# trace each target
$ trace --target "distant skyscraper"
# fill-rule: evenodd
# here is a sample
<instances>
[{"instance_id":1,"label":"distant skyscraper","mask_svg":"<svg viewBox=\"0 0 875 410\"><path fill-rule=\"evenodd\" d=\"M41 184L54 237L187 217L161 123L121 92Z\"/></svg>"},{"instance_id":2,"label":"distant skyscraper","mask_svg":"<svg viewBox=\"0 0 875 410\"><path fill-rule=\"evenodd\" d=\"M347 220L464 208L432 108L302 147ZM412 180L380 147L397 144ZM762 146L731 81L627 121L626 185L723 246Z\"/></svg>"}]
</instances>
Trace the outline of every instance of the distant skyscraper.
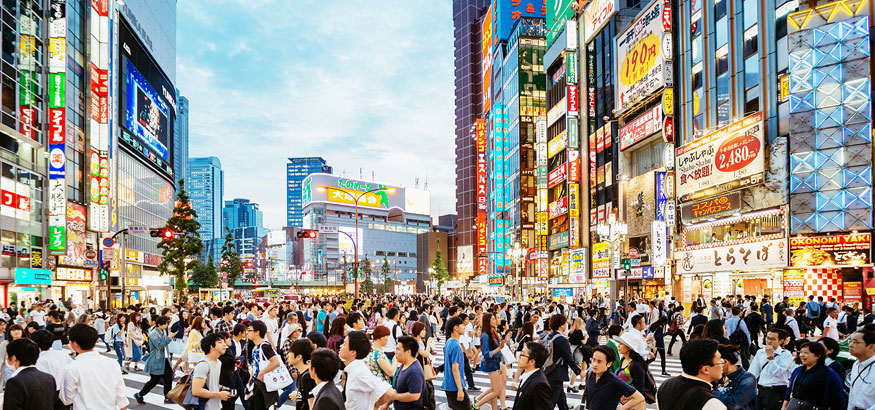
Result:
<instances>
[{"instance_id":1,"label":"distant skyscraper","mask_svg":"<svg viewBox=\"0 0 875 410\"><path fill-rule=\"evenodd\" d=\"M301 157L297 158L289 158L289 162L287 165L287 226L301 227L303 219L302 194L302 181L309 175L315 173L332 173L332 167L328 166L326 161L320 157Z\"/></svg>"},{"instance_id":2,"label":"distant skyscraper","mask_svg":"<svg viewBox=\"0 0 875 410\"><path fill-rule=\"evenodd\" d=\"M189 158L187 163L188 174L185 185L190 197L193 208L197 213L201 228L198 233L204 245L204 257L215 258L219 251L214 249L215 239L224 237L222 215L224 186L224 175L220 160L216 157L202 157L200 158Z\"/></svg>"},{"instance_id":3,"label":"distant skyscraper","mask_svg":"<svg viewBox=\"0 0 875 410\"><path fill-rule=\"evenodd\" d=\"M189 103L188 99L180 94L177 89L177 104L176 123L174 129L173 153L174 173L175 182L188 176L187 166L189 149Z\"/></svg>"},{"instance_id":4,"label":"distant skyscraper","mask_svg":"<svg viewBox=\"0 0 875 410\"><path fill-rule=\"evenodd\" d=\"M255 262L260 238L267 233L263 225L263 214L258 204L243 198L236 198L224 202L224 206L222 211L224 228L229 229L235 242L235 251L239 254L244 265L243 280L251 282L255 277Z\"/></svg>"},{"instance_id":5,"label":"distant skyscraper","mask_svg":"<svg viewBox=\"0 0 875 410\"><path fill-rule=\"evenodd\" d=\"M481 24L491 0L453 0L455 91L455 143L456 165L456 202L458 246L473 247L475 240L475 230L473 226L477 225L476 180L476 169L477 155L472 127L483 111L482 59L482 39Z\"/></svg>"}]
</instances>

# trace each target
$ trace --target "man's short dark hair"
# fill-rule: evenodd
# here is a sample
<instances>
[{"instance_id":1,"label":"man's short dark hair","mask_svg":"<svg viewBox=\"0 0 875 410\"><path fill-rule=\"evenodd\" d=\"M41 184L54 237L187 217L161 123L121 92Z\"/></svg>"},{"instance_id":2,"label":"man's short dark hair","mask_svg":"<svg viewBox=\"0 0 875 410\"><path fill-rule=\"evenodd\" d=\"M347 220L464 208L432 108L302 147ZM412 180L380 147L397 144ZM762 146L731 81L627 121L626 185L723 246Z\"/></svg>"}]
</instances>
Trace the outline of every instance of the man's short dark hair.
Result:
<instances>
[{"instance_id":1,"label":"man's short dark hair","mask_svg":"<svg viewBox=\"0 0 875 410\"><path fill-rule=\"evenodd\" d=\"M619 336L622 332L624 328L620 325L614 324L615 325L611 325L608 329L608 337L611 338L615 336Z\"/></svg>"},{"instance_id":2,"label":"man's short dark hair","mask_svg":"<svg viewBox=\"0 0 875 410\"><path fill-rule=\"evenodd\" d=\"M10 357L14 356L20 363L20 367L35 365L40 353L38 346L34 341L24 338L14 340L7 345L7 355Z\"/></svg>"},{"instance_id":3,"label":"man's short dark hair","mask_svg":"<svg viewBox=\"0 0 875 410\"><path fill-rule=\"evenodd\" d=\"M215 347L218 340L223 339L222 335L217 332L212 332L202 338L200 342L200 346L204 354L209 354L211 350Z\"/></svg>"},{"instance_id":4,"label":"man's short dark hair","mask_svg":"<svg viewBox=\"0 0 875 410\"><path fill-rule=\"evenodd\" d=\"M393 307L388 310L386 315L389 320L393 319L397 316L399 312L397 308Z\"/></svg>"},{"instance_id":5,"label":"man's short dark hair","mask_svg":"<svg viewBox=\"0 0 875 410\"><path fill-rule=\"evenodd\" d=\"M314 344L319 348L323 348L327 346L327 340L324 334L320 332L313 331L308 333L306 337Z\"/></svg>"},{"instance_id":6,"label":"man's short dark hair","mask_svg":"<svg viewBox=\"0 0 875 410\"><path fill-rule=\"evenodd\" d=\"M247 325L253 329L251 330L257 332L261 338L264 338L267 332L267 328L265 323L259 320L256 320L251 322Z\"/></svg>"},{"instance_id":7,"label":"man's short dark hair","mask_svg":"<svg viewBox=\"0 0 875 410\"><path fill-rule=\"evenodd\" d=\"M360 313L356 312L352 312L347 315L346 320L346 325L352 328L355 323L359 321L359 319L363 318L363 317Z\"/></svg>"},{"instance_id":8,"label":"man's short dark hair","mask_svg":"<svg viewBox=\"0 0 875 410\"><path fill-rule=\"evenodd\" d=\"M631 322L632 327L637 327L638 323L644 321L644 317L641 315L637 314L633 316L632 316L631 320L630 324Z\"/></svg>"},{"instance_id":9,"label":"man's short dark hair","mask_svg":"<svg viewBox=\"0 0 875 410\"><path fill-rule=\"evenodd\" d=\"M548 352L546 348L543 344L536 342L528 342L526 346L529 352L528 355L529 360L534 361L535 367L539 369L543 366L546 361L548 357Z\"/></svg>"},{"instance_id":10,"label":"man's short dark hair","mask_svg":"<svg viewBox=\"0 0 875 410\"><path fill-rule=\"evenodd\" d=\"M453 330L456 326L462 325L464 323L462 319L457 316L453 316L448 318L446 325L446 334L450 337L451 337Z\"/></svg>"},{"instance_id":11,"label":"man's short dark hair","mask_svg":"<svg viewBox=\"0 0 875 410\"><path fill-rule=\"evenodd\" d=\"M222 309L218 307L212 307L210 310L210 314L218 318L220 318L223 316L222 313Z\"/></svg>"},{"instance_id":12,"label":"man's short dark hair","mask_svg":"<svg viewBox=\"0 0 875 410\"><path fill-rule=\"evenodd\" d=\"M769 332L774 333L779 336L778 337L779 341L782 341L787 338L787 332L783 329L782 329L774 327L769 329L767 333Z\"/></svg>"},{"instance_id":13,"label":"man's short dark hair","mask_svg":"<svg viewBox=\"0 0 875 410\"><path fill-rule=\"evenodd\" d=\"M328 349L323 348L319 348L312 353L310 358L311 370L315 373L319 380L329 382L333 381L341 366L341 361L336 353Z\"/></svg>"},{"instance_id":14,"label":"man's short dark hair","mask_svg":"<svg viewBox=\"0 0 875 410\"><path fill-rule=\"evenodd\" d=\"M606 363L614 364L612 363L616 360L616 356L612 349L604 345L600 345L593 348L593 354L596 352L600 352L605 355Z\"/></svg>"},{"instance_id":15,"label":"man's short dark hair","mask_svg":"<svg viewBox=\"0 0 875 410\"><path fill-rule=\"evenodd\" d=\"M70 342L76 342L82 350L89 351L93 349L98 339L97 331L94 327L81 323L73 326L68 333Z\"/></svg>"},{"instance_id":16,"label":"man's short dark hair","mask_svg":"<svg viewBox=\"0 0 875 410\"><path fill-rule=\"evenodd\" d=\"M160 316L154 321L156 322L156 326L160 326L168 324L170 320L171 319L165 316Z\"/></svg>"},{"instance_id":17,"label":"man's short dark hair","mask_svg":"<svg viewBox=\"0 0 875 410\"><path fill-rule=\"evenodd\" d=\"M419 350L419 345L417 341L413 337L407 336L403 336L398 338L397 343L398 346L403 347L405 351L409 352L411 356L415 357Z\"/></svg>"},{"instance_id":18,"label":"man's short dark hair","mask_svg":"<svg viewBox=\"0 0 875 410\"><path fill-rule=\"evenodd\" d=\"M54 335L50 332L46 330L40 330L31 334L31 338L37 345L41 351L46 351L52 348L52 345L54 341Z\"/></svg>"},{"instance_id":19,"label":"man's short dark hair","mask_svg":"<svg viewBox=\"0 0 875 410\"><path fill-rule=\"evenodd\" d=\"M836 360L840 351L840 346L836 340L829 337L823 336L818 339L817 341L822 344L827 350L831 350L831 352L828 352L827 355L830 359Z\"/></svg>"},{"instance_id":20,"label":"man's short dark hair","mask_svg":"<svg viewBox=\"0 0 875 410\"><path fill-rule=\"evenodd\" d=\"M549 326L551 330L556 331L563 325L567 323L567 316L560 314L555 315L551 316L549 322Z\"/></svg>"},{"instance_id":21,"label":"man's short dark hair","mask_svg":"<svg viewBox=\"0 0 875 410\"><path fill-rule=\"evenodd\" d=\"M683 370L685 374L692 376L698 375L699 371L702 366L713 365L714 358L715 354L718 350L719 344L716 340L710 339L701 338L689 341L686 345L681 348L680 355Z\"/></svg>"},{"instance_id":22,"label":"man's short dark hair","mask_svg":"<svg viewBox=\"0 0 875 410\"><path fill-rule=\"evenodd\" d=\"M290 351L293 355L298 356L302 356L305 363L309 362L309 361L314 350L312 342L306 338L301 338L303 339L298 339L293 342L292 343Z\"/></svg>"},{"instance_id":23,"label":"man's short dark hair","mask_svg":"<svg viewBox=\"0 0 875 410\"><path fill-rule=\"evenodd\" d=\"M875 344L875 332L863 330L858 330L857 333L860 333L866 346L870 345Z\"/></svg>"},{"instance_id":24,"label":"man's short dark hair","mask_svg":"<svg viewBox=\"0 0 875 410\"><path fill-rule=\"evenodd\" d=\"M352 331L347 334L346 338L349 345L349 349L356 352L356 359L360 360L366 358L371 351L371 345L368 337L366 333L362 331Z\"/></svg>"},{"instance_id":25,"label":"man's short dark hair","mask_svg":"<svg viewBox=\"0 0 875 410\"><path fill-rule=\"evenodd\" d=\"M235 309L231 306L229 305L227 305L222 308L222 315L218 315L221 316L223 316L229 313L234 313Z\"/></svg>"}]
</instances>

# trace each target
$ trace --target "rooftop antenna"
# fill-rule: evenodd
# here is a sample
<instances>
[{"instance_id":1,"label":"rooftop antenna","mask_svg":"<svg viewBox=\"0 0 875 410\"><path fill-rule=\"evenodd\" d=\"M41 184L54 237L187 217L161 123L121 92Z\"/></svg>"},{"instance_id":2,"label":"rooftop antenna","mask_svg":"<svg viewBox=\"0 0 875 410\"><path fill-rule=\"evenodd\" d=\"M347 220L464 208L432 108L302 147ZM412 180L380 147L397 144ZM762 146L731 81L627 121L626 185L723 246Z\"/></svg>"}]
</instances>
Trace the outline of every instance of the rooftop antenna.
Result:
<instances>
[{"instance_id":1,"label":"rooftop antenna","mask_svg":"<svg viewBox=\"0 0 875 410\"><path fill-rule=\"evenodd\" d=\"M372 171L372 181L375 181L375 174L373 170Z\"/></svg>"},{"instance_id":2,"label":"rooftop antenna","mask_svg":"<svg viewBox=\"0 0 875 410\"><path fill-rule=\"evenodd\" d=\"M360 179L363 179L362 173L362 169L360 166Z\"/></svg>"},{"instance_id":3,"label":"rooftop antenna","mask_svg":"<svg viewBox=\"0 0 875 410\"><path fill-rule=\"evenodd\" d=\"M425 177L424 190L428 190L428 172L427 167L425 171L426 173Z\"/></svg>"},{"instance_id":4,"label":"rooftop antenna","mask_svg":"<svg viewBox=\"0 0 875 410\"><path fill-rule=\"evenodd\" d=\"M415 179L415 189L419 189L419 179L417 176Z\"/></svg>"}]
</instances>

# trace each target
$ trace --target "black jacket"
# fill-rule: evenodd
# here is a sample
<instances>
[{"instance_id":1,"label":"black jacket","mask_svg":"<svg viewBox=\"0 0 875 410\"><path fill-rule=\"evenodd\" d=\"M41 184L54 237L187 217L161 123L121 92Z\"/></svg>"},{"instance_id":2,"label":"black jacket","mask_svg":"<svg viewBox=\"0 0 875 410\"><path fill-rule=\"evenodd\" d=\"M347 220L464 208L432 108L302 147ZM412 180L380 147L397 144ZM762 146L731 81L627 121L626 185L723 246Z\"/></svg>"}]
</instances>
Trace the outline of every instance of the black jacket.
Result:
<instances>
[{"instance_id":1,"label":"black jacket","mask_svg":"<svg viewBox=\"0 0 875 410\"><path fill-rule=\"evenodd\" d=\"M702 315L704 314L697 314L699 313L692 315L690 322L688 330L688 335L691 334L692 330L694 329L696 325L701 324L706 324L708 320L708 316Z\"/></svg>"},{"instance_id":2,"label":"black jacket","mask_svg":"<svg viewBox=\"0 0 875 410\"><path fill-rule=\"evenodd\" d=\"M3 410L53 410L56 405L56 399L58 396L55 380L53 376L49 374L33 368L26 368L14 377L8 380L6 384L3 405Z\"/></svg>"},{"instance_id":3,"label":"black jacket","mask_svg":"<svg viewBox=\"0 0 875 410\"><path fill-rule=\"evenodd\" d=\"M310 410L345 410L345 404L340 391L332 381L329 381L319 392L319 394L315 397L312 409Z\"/></svg>"},{"instance_id":4,"label":"black jacket","mask_svg":"<svg viewBox=\"0 0 875 410\"><path fill-rule=\"evenodd\" d=\"M543 373L540 369L528 377L523 384L517 391L516 398L514 399L513 410L523 410L546 409L551 408L552 402L552 389Z\"/></svg>"},{"instance_id":5,"label":"black jacket","mask_svg":"<svg viewBox=\"0 0 875 410\"><path fill-rule=\"evenodd\" d=\"M553 362L557 364L551 373L546 376L549 381L558 382L564 382L569 381L569 375L568 371L570 367L575 374L580 374L581 370L573 358L569 341L565 336L554 332L553 347Z\"/></svg>"}]
</instances>

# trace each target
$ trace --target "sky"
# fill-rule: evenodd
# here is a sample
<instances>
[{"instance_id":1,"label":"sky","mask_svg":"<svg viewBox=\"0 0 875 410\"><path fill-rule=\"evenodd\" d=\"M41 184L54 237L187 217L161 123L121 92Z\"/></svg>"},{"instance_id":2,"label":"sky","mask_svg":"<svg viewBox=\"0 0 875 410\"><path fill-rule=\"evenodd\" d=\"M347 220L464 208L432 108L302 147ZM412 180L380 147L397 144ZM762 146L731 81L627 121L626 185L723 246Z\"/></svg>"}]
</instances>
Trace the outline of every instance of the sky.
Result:
<instances>
[{"instance_id":1,"label":"sky","mask_svg":"<svg viewBox=\"0 0 875 410\"><path fill-rule=\"evenodd\" d=\"M412 187L418 177L421 189L427 180L433 216L455 212L453 30L451 2L440 0L318 0L190 0L177 2L177 87L190 101L190 157L218 156L225 174L225 199L246 198L260 204L266 228L278 228L286 225L286 191L285 169L288 157L322 156L337 173L385 183Z\"/></svg>"}]
</instances>

